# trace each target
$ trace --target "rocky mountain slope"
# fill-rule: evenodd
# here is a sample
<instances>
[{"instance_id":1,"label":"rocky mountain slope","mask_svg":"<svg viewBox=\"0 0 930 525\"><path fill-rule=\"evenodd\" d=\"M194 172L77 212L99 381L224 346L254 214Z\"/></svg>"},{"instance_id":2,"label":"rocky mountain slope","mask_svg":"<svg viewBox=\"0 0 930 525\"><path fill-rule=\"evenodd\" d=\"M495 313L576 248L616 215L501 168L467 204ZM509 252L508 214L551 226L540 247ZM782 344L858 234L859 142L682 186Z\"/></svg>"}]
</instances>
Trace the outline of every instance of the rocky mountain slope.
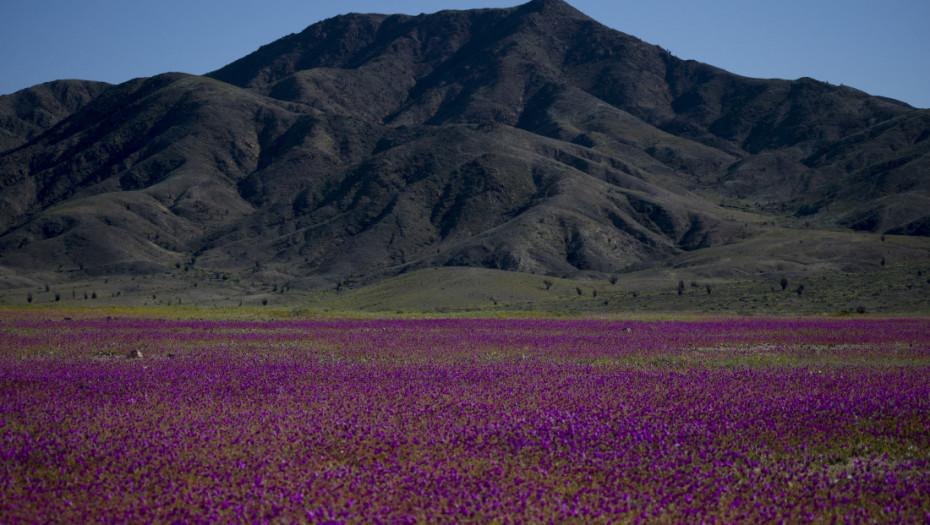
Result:
<instances>
[{"instance_id":1,"label":"rocky mountain slope","mask_svg":"<svg viewBox=\"0 0 930 525\"><path fill-rule=\"evenodd\" d=\"M930 237L930 111L815 80L764 80L741 77L702 63L680 60L662 49L601 25L560 0L536 0L514 8L442 12L422 16L347 15L320 22L205 76L171 73L117 85L71 81L43 85L0 99L0 266L17 273L56 272L63 278L161 272L183 266L283 282L304 289L328 289L340 283L370 282L425 266L472 266L564 276L615 273L665 263L690 252L749 241L777 226L802 222L808 227Z\"/></svg>"}]
</instances>

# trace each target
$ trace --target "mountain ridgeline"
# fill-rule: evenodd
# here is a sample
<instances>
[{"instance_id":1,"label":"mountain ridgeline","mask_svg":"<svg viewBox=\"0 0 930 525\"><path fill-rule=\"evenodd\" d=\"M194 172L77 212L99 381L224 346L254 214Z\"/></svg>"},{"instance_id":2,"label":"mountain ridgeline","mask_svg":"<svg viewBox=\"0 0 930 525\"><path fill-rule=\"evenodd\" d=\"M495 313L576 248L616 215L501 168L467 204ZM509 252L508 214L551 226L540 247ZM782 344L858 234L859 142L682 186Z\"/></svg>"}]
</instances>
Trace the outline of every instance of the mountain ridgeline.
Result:
<instances>
[{"instance_id":1,"label":"mountain ridgeline","mask_svg":"<svg viewBox=\"0 0 930 525\"><path fill-rule=\"evenodd\" d=\"M602 25L559 0L537 0L514 8L440 12L421 16L349 14L314 24L205 76L171 73L115 85L63 80L0 97L0 266L19 273L54 272L76 276L159 273L183 264L207 270L269 279L310 290L371 281L430 266L470 266L570 277L609 274L672 263L686 254L749 243L786 226L930 237L930 111L807 78L792 81L749 79L675 55Z\"/></svg>"}]
</instances>

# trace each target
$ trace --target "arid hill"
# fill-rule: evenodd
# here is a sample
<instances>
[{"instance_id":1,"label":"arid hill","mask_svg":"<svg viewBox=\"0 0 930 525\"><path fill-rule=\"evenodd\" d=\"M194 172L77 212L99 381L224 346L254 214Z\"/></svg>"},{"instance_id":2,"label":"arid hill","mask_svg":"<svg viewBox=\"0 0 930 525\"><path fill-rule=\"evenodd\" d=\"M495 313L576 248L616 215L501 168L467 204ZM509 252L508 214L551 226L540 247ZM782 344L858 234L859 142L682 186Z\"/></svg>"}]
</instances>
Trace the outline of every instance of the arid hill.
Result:
<instances>
[{"instance_id":1,"label":"arid hill","mask_svg":"<svg viewBox=\"0 0 930 525\"><path fill-rule=\"evenodd\" d=\"M423 267L470 266L571 277L616 273L671 263L686 255L763 238L777 228L930 236L930 111L811 79L765 80L742 77L702 63L678 59L664 50L602 25L559 0L536 0L514 8L443 12L420 16L351 14L320 22L205 76L171 73L116 85L62 80L0 98L0 267L18 276L55 271L62 279L125 274L157 274L183 266L271 280L310 290L373 281ZM733 263L743 271L774 255L760 252ZM824 251L819 260L847 265L850 253Z\"/></svg>"}]
</instances>

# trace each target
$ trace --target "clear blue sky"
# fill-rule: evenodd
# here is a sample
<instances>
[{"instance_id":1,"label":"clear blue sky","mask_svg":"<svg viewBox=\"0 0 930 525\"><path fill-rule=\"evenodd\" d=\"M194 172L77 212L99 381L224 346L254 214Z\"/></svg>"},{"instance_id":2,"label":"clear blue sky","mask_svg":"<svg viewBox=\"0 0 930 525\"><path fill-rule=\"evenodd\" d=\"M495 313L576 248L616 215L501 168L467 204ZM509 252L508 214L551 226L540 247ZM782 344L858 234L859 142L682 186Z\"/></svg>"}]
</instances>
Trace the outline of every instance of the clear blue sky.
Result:
<instances>
[{"instance_id":1,"label":"clear blue sky","mask_svg":"<svg viewBox=\"0 0 930 525\"><path fill-rule=\"evenodd\" d=\"M784 0L780 2L748 0L569 0L570 4L604 24L670 50L675 56L702 61L748 77L792 79L807 76L836 84L845 84L873 94L897 98L917 107L930 108L930 0ZM389 2L366 0L321 1L315 0L270 0L243 2L224 0L166 0L137 2L133 0L4 0L0 15L0 95L54 79L77 78L118 83L134 78L172 71L202 74L216 69L276 39L336 14L351 12L429 13L442 9L469 9L481 7L510 7L524 0L396 0Z\"/></svg>"}]
</instances>

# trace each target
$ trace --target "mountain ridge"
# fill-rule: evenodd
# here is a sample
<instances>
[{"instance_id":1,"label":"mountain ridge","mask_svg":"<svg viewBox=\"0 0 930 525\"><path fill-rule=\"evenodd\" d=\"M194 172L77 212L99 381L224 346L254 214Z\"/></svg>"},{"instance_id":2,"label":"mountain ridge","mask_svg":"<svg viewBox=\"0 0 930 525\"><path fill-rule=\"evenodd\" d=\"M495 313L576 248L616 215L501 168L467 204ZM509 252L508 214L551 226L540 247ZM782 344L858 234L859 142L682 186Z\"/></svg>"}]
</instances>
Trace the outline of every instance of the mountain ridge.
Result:
<instances>
[{"instance_id":1,"label":"mountain ridge","mask_svg":"<svg viewBox=\"0 0 930 525\"><path fill-rule=\"evenodd\" d=\"M745 78L705 64L677 59L665 50L599 24L561 0L538 0L513 8L439 12L425 16L344 14L280 39L205 76L166 74L116 85L74 82L35 88L0 99L0 263L21 273L59 271L71 276L164 271L182 265L323 290L349 282L363 283L430 266L475 266L569 277L613 273L664 263L683 253L742 242L765 232L766 224L802 222L812 227L927 236L928 111L813 79L771 80ZM50 91L59 95L39 98L29 93ZM33 104L33 113L9 109Z\"/></svg>"}]
</instances>

